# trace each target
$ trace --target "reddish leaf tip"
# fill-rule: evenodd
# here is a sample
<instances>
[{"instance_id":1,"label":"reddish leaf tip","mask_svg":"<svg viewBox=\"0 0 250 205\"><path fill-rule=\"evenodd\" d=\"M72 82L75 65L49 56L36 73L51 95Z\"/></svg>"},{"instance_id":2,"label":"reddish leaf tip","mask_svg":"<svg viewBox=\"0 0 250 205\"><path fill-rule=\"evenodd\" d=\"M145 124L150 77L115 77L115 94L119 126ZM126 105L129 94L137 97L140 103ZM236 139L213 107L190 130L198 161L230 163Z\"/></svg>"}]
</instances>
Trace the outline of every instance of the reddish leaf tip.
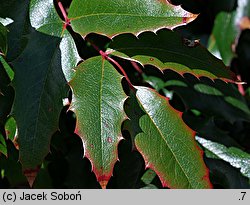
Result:
<instances>
[{"instance_id":1,"label":"reddish leaf tip","mask_svg":"<svg viewBox=\"0 0 250 205\"><path fill-rule=\"evenodd\" d=\"M32 188L33 184L40 169L38 166L37 168L33 169L28 169L24 170L23 174L24 174L27 179L28 182L30 187Z\"/></svg>"},{"instance_id":2,"label":"reddish leaf tip","mask_svg":"<svg viewBox=\"0 0 250 205\"><path fill-rule=\"evenodd\" d=\"M108 183L108 181L99 181L100 185L101 185L102 189L106 189L106 187Z\"/></svg>"}]
</instances>

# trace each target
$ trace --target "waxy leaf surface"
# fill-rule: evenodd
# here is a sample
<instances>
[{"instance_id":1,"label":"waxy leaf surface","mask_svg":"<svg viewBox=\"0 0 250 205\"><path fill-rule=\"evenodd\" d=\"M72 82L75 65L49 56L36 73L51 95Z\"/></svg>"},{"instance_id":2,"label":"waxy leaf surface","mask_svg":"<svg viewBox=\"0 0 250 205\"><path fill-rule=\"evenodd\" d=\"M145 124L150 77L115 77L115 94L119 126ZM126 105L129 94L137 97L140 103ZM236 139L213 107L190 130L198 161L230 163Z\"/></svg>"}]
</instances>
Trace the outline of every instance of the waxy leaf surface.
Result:
<instances>
[{"instance_id":1,"label":"waxy leaf surface","mask_svg":"<svg viewBox=\"0 0 250 205\"><path fill-rule=\"evenodd\" d=\"M29 13L31 25L38 31L41 32L51 35L59 37L62 36L63 32L63 22L60 18L56 12L53 2L53 0L31 0L30 3L30 9Z\"/></svg>"},{"instance_id":2,"label":"waxy leaf surface","mask_svg":"<svg viewBox=\"0 0 250 205\"><path fill-rule=\"evenodd\" d=\"M212 79L219 78L230 81L235 80L235 76L233 74L223 63L223 62L215 57L210 53L205 48L198 44L196 46L192 47L187 46L186 44L179 34L170 30L164 29L156 31L156 33L150 32L146 32L142 33L137 37L131 34L122 34L117 36L112 39L113 40L109 46L112 49L118 52L112 53L121 57L126 57L126 56L138 61L144 65L148 65L147 64L155 66L162 70L169 69L173 70L181 74L190 73L198 77L205 76Z\"/></svg>"},{"instance_id":3,"label":"waxy leaf surface","mask_svg":"<svg viewBox=\"0 0 250 205\"><path fill-rule=\"evenodd\" d=\"M121 83L122 76L118 73L110 63L106 61L100 56L91 58L85 61L77 67L75 75L70 83L70 85L73 91L73 95L71 107L71 110L75 112L77 117L77 123L75 132L82 138L84 147L84 154L91 162L93 170L99 182L103 188L105 187L112 174L114 165L118 158L117 147L118 143L122 139L121 128L122 121L125 119L125 113L123 109L123 106L126 96L123 90Z\"/></svg>"},{"instance_id":4,"label":"waxy leaf surface","mask_svg":"<svg viewBox=\"0 0 250 205\"><path fill-rule=\"evenodd\" d=\"M146 113L140 118L139 122L142 132L137 135L135 139L135 143L138 150L143 156L146 163L146 167L153 169L157 173L161 180L163 186L167 186L171 188L209 188L211 187L208 176L208 171L203 161L201 150L197 147L194 137L194 132L185 124L181 118L181 113L173 109L166 98L161 96L154 90L144 87L136 87L137 90L136 95L138 102Z\"/></svg>"},{"instance_id":5,"label":"waxy leaf surface","mask_svg":"<svg viewBox=\"0 0 250 205\"><path fill-rule=\"evenodd\" d=\"M131 32L135 34L145 30L155 30L161 27L165 27L170 28L193 20L196 16L184 10L179 6L174 6L168 3L168 1L150 0L90 0L73 0L69 10L69 16L73 30L84 36L89 33L93 32L107 35L108 36L113 36L119 33Z\"/></svg>"},{"instance_id":6,"label":"waxy leaf surface","mask_svg":"<svg viewBox=\"0 0 250 205\"><path fill-rule=\"evenodd\" d=\"M242 174L250 179L250 155L247 153L239 149L234 147L230 147L228 148L225 146L221 144L207 140L203 138L196 136L196 139L201 145L214 154L219 158L231 164L233 167L240 168L240 170Z\"/></svg>"},{"instance_id":7,"label":"waxy leaf surface","mask_svg":"<svg viewBox=\"0 0 250 205\"><path fill-rule=\"evenodd\" d=\"M64 29L63 21L60 18L56 11L52 0L32 0L30 4L30 21L32 26L38 31L43 33L61 38L60 46L61 54L61 63L63 72L67 81L71 80L73 73L72 67L73 69L80 60L80 58L77 52L77 49L72 37L66 29Z\"/></svg>"}]
</instances>

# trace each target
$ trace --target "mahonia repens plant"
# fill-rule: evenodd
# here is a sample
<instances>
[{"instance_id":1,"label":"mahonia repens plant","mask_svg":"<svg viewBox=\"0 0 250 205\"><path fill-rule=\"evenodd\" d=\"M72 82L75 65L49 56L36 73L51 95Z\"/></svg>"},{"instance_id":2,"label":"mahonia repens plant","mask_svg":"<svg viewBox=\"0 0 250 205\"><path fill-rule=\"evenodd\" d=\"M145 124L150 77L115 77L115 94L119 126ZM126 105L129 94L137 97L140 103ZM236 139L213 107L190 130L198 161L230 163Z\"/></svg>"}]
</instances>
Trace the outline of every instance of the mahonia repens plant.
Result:
<instances>
[{"instance_id":1,"label":"mahonia repens plant","mask_svg":"<svg viewBox=\"0 0 250 205\"><path fill-rule=\"evenodd\" d=\"M173 5L167 1L151 0L73 0L67 11L60 1L46 0L30 0L26 9L29 13L29 20L31 25L29 37L24 48L20 47L20 55L11 62L14 72L14 80L7 76L8 85L14 86L15 94L13 105L11 109L12 123L16 124L16 136L12 138L19 153L19 160L22 165L22 169L31 186L43 164L43 160L51 151L50 145L52 135L59 130L59 119L62 108L66 106L68 111L75 114L76 122L74 133L80 137L84 152L83 157L87 158L91 164L92 171L102 188L106 188L113 174L115 165L119 160L118 147L121 141L125 141L124 132L128 133L132 142L132 149L140 153L145 163L145 169L151 169L157 174L163 187L174 188L212 188L209 176L209 171L203 160L203 152L195 140L195 132L183 121L183 113L172 107L170 102L171 98L164 92L159 92L168 82L162 82L162 88L152 80L146 78L147 69L152 67L163 76L168 69L183 77L187 73L193 75L197 79L204 77L213 80L220 79L225 82L237 82L237 77L220 60L212 55L208 50L198 43L190 44L172 29L178 26L186 24L196 19L198 15L187 12L179 6ZM146 79L143 84L137 84L130 73L136 73L137 77ZM103 42L96 43L94 35L102 36ZM0 49L8 53L6 45ZM4 63L4 67L7 72L8 63ZM85 50L92 51L91 56ZM1 122L1 126L5 125L5 121ZM5 90L0 90L1 96ZM1 141L1 146L7 146ZM33 49L39 46L39 50Z\"/></svg>"}]
</instances>

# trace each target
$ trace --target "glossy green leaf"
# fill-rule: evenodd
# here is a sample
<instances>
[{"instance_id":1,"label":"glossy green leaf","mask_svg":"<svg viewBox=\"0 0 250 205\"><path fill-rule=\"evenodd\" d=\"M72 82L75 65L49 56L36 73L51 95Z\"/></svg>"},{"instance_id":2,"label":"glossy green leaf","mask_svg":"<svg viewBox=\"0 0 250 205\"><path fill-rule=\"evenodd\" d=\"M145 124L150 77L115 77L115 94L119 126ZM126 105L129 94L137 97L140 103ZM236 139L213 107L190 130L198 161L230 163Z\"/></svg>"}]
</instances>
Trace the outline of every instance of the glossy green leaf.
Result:
<instances>
[{"instance_id":1,"label":"glossy green leaf","mask_svg":"<svg viewBox=\"0 0 250 205\"><path fill-rule=\"evenodd\" d=\"M15 121L12 117L8 119L5 125L5 129L4 130L7 137L9 139L13 140L16 133L16 125ZM5 154L3 155L8 156L7 146L5 136L4 138L5 134L4 136L3 133L0 132L0 153Z\"/></svg>"},{"instance_id":2,"label":"glossy green leaf","mask_svg":"<svg viewBox=\"0 0 250 205\"><path fill-rule=\"evenodd\" d=\"M239 149L234 147L230 147L228 148L225 146L218 143L213 142L209 140L204 139L200 137L196 136L196 140L204 147L221 159L229 163L234 167L239 168L242 174L250 179L250 154L247 153Z\"/></svg>"},{"instance_id":3,"label":"glossy green leaf","mask_svg":"<svg viewBox=\"0 0 250 205\"><path fill-rule=\"evenodd\" d=\"M69 10L69 16L73 30L79 33L83 36L92 32L104 34L109 36L113 36L119 33L129 32L135 34L145 30L150 30L152 31L162 27L166 27L170 28L193 20L197 16L183 10L180 6L174 6L168 3L168 1L150 0L100 0L73 0Z\"/></svg>"},{"instance_id":4,"label":"glossy green leaf","mask_svg":"<svg viewBox=\"0 0 250 205\"><path fill-rule=\"evenodd\" d=\"M4 25L0 22L0 55L1 53L5 55L6 55L7 51L7 30Z\"/></svg>"},{"instance_id":5,"label":"glossy green leaf","mask_svg":"<svg viewBox=\"0 0 250 205\"><path fill-rule=\"evenodd\" d=\"M141 178L141 179L146 185L150 185L150 184L156 176L156 174L153 170L149 169L148 169Z\"/></svg>"},{"instance_id":6,"label":"glossy green leaf","mask_svg":"<svg viewBox=\"0 0 250 205\"><path fill-rule=\"evenodd\" d=\"M203 47L200 44L194 47L190 47L185 44L184 41L178 33L166 29L162 29L157 31L156 33L150 32L146 32L142 33L137 37L131 34L122 34L117 36L112 39L113 40L109 46L111 48L115 50L114 54L123 57L124 55L138 61L144 65L148 65L147 64L155 66L163 70L170 69L175 71L181 74L187 73L191 73L197 77L204 76L208 77L212 79L219 78L223 79L227 81L235 80L234 74L224 65L222 61L218 59Z\"/></svg>"},{"instance_id":7,"label":"glossy green leaf","mask_svg":"<svg viewBox=\"0 0 250 205\"><path fill-rule=\"evenodd\" d=\"M7 121L5 125L6 137L7 135L8 139L12 140L13 141L17 134L16 123L15 119L12 117L10 117Z\"/></svg>"},{"instance_id":8,"label":"glossy green leaf","mask_svg":"<svg viewBox=\"0 0 250 205\"><path fill-rule=\"evenodd\" d=\"M75 68L81 59L77 51L77 49L74 41L72 37L69 33L70 32L65 31L61 41L59 47L61 51L61 59L62 69L65 77L68 83L73 77L74 73L73 67L74 68Z\"/></svg>"},{"instance_id":9,"label":"glossy green leaf","mask_svg":"<svg viewBox=\"0 0 250 205\"><path fill-rule=\"evenodd\" d=\"M194 138L194 132L181 120L181 114L170 106L167 99L161 96L153 90L145 87L136 87L137 90L136 95L139 103L144 110L146 114L141 117L139 121L140 126L143 132L138 134L135 139L135 143L138 150L143 156L146 163L146 167L153 169L160 178L163 186L167 186L171 188L209 188L211 187L208 176L208 171L203 161L202 155L200 150L196 144Z\"/></svg>"},{"instance_id":10,"label":"glossy green leaf","mask_svg":"<svg viewBox=\"0 0 250 205\"><path fill-rule=\"evenodd\" d=\"M1 18L0 16L0 23L4 25L5 26L6 26L14 22L11 18L5 17L7 18Z\"/></svg>"},{"instance_id":11,"label":"glossy green leaf","mask_svg":"<svg viewBox=\"0 0 250 205\"><path fill-rule=\"evenodd\" d=\"M61 61L62 69L64 73L66 80L69 81L72 79L73 71L72 69L75 67L80 60L80 58L77 52L77 49L73 39L67 30L63 29L63 22L58 15L56 11L52 0L32 0L30 4L30 21L32 26L38 31L49 35L56 36L61 38L60 48L61 52Z\"/></svg>"},{"instance_id":12,"label":"glossy green leaf","mask_svg":"<svg viewBox=\"0 0 250 205\"><path fill-rule=\"evenodd\" d=\"M6 143L5 138L0 131L0 155L1 157L1 153L5 155L6 157L7 155L7 147Z\"/></svg>"},{"instance_id":13,"label":"glossy green leaf","mask_svg":"<svg viewBox=\"0 0 250 205\"><path fill-rule=\"evenodd\" d=\"M14 117L16 121L18 129L18 140L20 148L20 160L23 166L23 169L35 168L36 166L41 164L43 159L49 151L50 139L52 135L58 128L58 122L60 113L63 106L62 99L66 97L68 90L64 76L61 67L61 55L59 47L60 39L42 34L34 31L30 36L30 40L26 48L20 57L13 63L15 71L15 76L13 81L13 85L16 92L14 106Z\"/></svg>"},{"instance_id":14,"label":"glossy green leaf","mask_svg":"<svg viewBox=\"0 0 250 205\"><path fill-rule=\"evenodd\" d=\"M0 62L3 66L4 67L6 72L8 75L8 76L10 79L12 81L14 77L14 73L12 69L1 55L0 56Z\"/></svg>"},{"instance_id":15,"label":"glossy green leaf","mask_svg":"<svg viewBox=\"0 0 250 205\"><path fill-rule=\"evenodd\" d=\"M63 33L63 22L58 15L54 7L53 0L31 0L30 3L30 8L29 13L31 25L38 31L44 33L54 36L60 37Z\"/></svg>"},{"instance_id":16,"label":"glossy green leaf","mask_svg":"<svg viewBox=\"0 0 250 205\"><path fill-rule=\"evenodd\" d=\"M106 61L100 56L89 59L85 61L76 68L76 73L70 84L73 91L73 95L71 107L71 110L75 112L77 117L77 123L75 132L83 139L84 149L84 154L91 162L93 171L102 187L105 187L112 174L114 165L118 158L117 149L117 145L122 138L121 127L122 122L125 118L125 113L123 109L123 106L126 96L122 88L121 81L122 77L109 62Z\"/></svg>"},{"instance_id":17,"label":"glossy green leaf","mask_svg":"<svg viewBox=\"0 0 250 205\"><path fill-rule=\"evenodd\" d=\"M238 0L238 6L236 10L236 11L230 13L224 12L219 13L217 17L216 18L214 27L213 32L213 36L220 52L221 56L223 60L226 65L229 65L231 61L235 54L234 53L234 48L237 43L237 42L236 38L240 36L239 35L241 31L241 29L249 28L249 26L245 25L244 21L244 17L250 18L250 1L248 0Z\"/></svg>"}]
</instances>

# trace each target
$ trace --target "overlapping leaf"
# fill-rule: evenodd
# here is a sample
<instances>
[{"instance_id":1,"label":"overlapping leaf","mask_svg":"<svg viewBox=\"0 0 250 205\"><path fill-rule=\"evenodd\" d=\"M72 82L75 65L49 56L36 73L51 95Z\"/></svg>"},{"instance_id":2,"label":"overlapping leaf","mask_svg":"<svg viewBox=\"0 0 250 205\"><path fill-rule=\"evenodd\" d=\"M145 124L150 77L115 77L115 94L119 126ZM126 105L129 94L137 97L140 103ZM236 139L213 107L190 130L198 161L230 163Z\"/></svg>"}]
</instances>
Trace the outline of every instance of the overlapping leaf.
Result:
<instances>
[{"instance_id":1,"label":"overlapping leaf","mask_svg":"<svg viewBox=\"0 0 250 205\"><path fill-rule=\"evenodd\" d=\"M34 31L30 34L28 44L21 56L13 63L15 71L14 85L16 93L14 109L14 114L17 124L19 133L20 153L20 159L24 170L34 168L41 163L49 150L50 139L52 135L58 128L58 118L63 105L62 99L67 97L68 88L62 71L62 67L65 72L75 66L77 62L76 55L76 50L74 46L73 41L68 33L63 34L63 39L46 35ZM63 24L57 15L54 8L53 1L32 1L30 11L31 23L35 28L51 35L61 34L63 29ZM53 24L54 18L61 22L61 28L57 27L51 31L48 24ZM37 9L37 5L40 8L46 8L41 16Z\"/></svg>"},{"instance_id":2,"label":"overlapping leaf","mask_svg":"<svg viewBox=\"0 0 250 205\"><path fill-rule=\"evenodd\" d=\"M241 120L250 121L250 111L247 105L245 100L233 85L218 81L215 83L211 81L205 80L200 81L196 79L190 79L190 78L186 80L182 79L175 81L168 81L166 84L167 88L171 88L180 96L187 108L196 109L202 112L207 115L218 116L222 117L232 123L237 120ZM179 82L185 83L181 86L177 83ZM199 101L195 101L190 99L199 99Z\"/></svg>"},{"instance_id":3,"label":"overlapping leaf","mask_svg":"<svg viewBox=\"0 0 250 205\"><path fill-rule=\"evenodd\" d=\"M166 72L167 80L163 80L157 77L149 78L150 76L146 78L147 82L151 84L154 88L159 90L164 91L164 89L177 93L185 105L186 109L195 109L200 111L204 114L208 116L217 116L222 117L232 123L238 120L250 121L250 111L244 98L238 91L236 87L232 84L224 82L220 80L213 81L205 78L198 79L193 76L186 74L184 78L176 73L172 71Z\"/></svg>"},{"instance_id":4,"label":"overlapping leaf","mask_svg":"<svg viewBox=\"0 0 250 205\"><path fill-rule=\"evenodd\" d=\"M125 113L123 110L123 106L126 96L122 88L121 81L122 76L117 72L111 64L103 59L99 56L88 59L78 66L74 77L70 83L71 88L72 86L73 94L71 109L76 113L77 119L77 123L75 132L83 139L84 149L84 154L91 162L93 171L102 187L106 187L108 181L112 174L114 165L118 158L117 145L122 138L121 131L121 126L122 122L125 118Z\"/></svg>"},{"instance_id":5,"label":"overlapping leaf","mask_svg":"<svg viewBox=\"0 0 250 205\"><path fill-rule=\"evenodd\" d=\"M196 139L201 145L214 154L219 158L231 164L233 167L240 168L240 170L242 174L250 179L250 156L248 153L244 152L238 148L232 147L227 148L227 147L221 144L213 142L209 140L204 139L200 137L196 136Z\"/></svg>"},{"instance_id":6,"label":"overlapping leaf","mask_svg":"<svg viewBox=\"0 0 250 205\"><path fill-rule=\"evenodd\" d=\"M0 62L5 70L7 75L9 76L7 77L11 80L9 81L12 81L14 77L14 73L12 69L6 61L1 55L0 57Z\"/></svg>"},{"instance_id":7,"label":"overlapping leaf","mask_svg":"<svg viewBox=\"0 0 250 205\"><path fill-rule=\"evenodd\" d=\"M26 35L30 33L29 26L28 15L29 4L29 0L15 1L17 0L0 0L0 17L1 17L8 20L8 22L14 21L10 24L6 26L9 32L8 35L8 49L7 58L8 62L11 61L15 60L21 53L27 44L27 40L28 40Z\"/></svg>"},{"instance_id":8,"label":"overlapping leaf","mask_svg":"<svg viewBox=\"0 0 250 205\"><path fill-rule=\"evenodd\" d=\"M229 65L234 55L234 46L235 48L237 42L236 38L238 37L241 31L241 30L245 29L250 28L250 1L248 0L238 0L238 6L236 10L236 11L229 13L225 12L221 12L216 18L212 37L215 42L217 45L220 52L222 58L225 64Z\"/></svg>"},{"instance_id":9,"label":"overlapping leaf","mask_svg":"<svg viewBox=\"0 0 250 205\"><path fill-rule=\"evenodd\" d=\"M40 165L43 159L49 151L50 139L52 135L58 128L58 123L59 115L63 106L62 99L66 97L68 89L66 85L66 81L61 70L61 54L59 48L60 39L35 32L33 32L26 48L20 57L13 63L15 70L15 76L13 82L14 87L16 92L14 106L14 116L16 120L18 128L18 140L20 147L20 160L24 169L34 168L38 165Z\"/></svg>"},{"instance_id":10,"label":"overlapping leaf","mask_svg":"<svg viewBox=\"0 0 250 205\"><path fill-rule=\"evenodd\" d=\"M5 125L5 128L2 130L1 128L0 135L0 153L2 153L6 156L8 156L8 153L6 141L8 139L13 140L16 133L16 124L13 118L12 117L8 119Z\"/></svg>"},{"instance_id":11,"label":"overlapping leaf","mask_svg":"<svg viewBox=\"0 0 250 205\"><path fill-rule=\"evenodd\" d=\"M73 73L72 68L74 68L80 60L80 58L77 52L77 49L73 40L73 39L67 30L64 29L63 22L60 18L56 12L53 2L53 0L32 0L30 4L30 17L31 25L38 31L43 33L61 38L60 48L61 52L61 63L64 74L67 81L70 81Z\"/></svg>"},{"instance_id":12,"label":"overlapping leaf","mask_svg":"<svg viewBox=\"0 0 250 205\"><path fill-rule=\"evenodd\" d=\"M183 10L180 6L174 6L168 3L168 1L150 0L100 0L73 0L69 10L69 16L74 31L79 33L84 36L89 33L94 32L104 34L110 36L125 32L138 33L144 30L155 30L161 27L166 27L171 28L177 25L192 21L197 16Z\"/></svg>"},{"instance_id":13,"label":"overlapping leaf","mask_svg":"<svg viewBox=\"0 0 250 205\"><path fill-rule=\"evenodd\" d=\"M58 15L54 7L53 0L31 0L30 3L30 9L29 14L32 27L36 28L37 31L45 33L50 35L59 37L62 36L63 32L63 22Z\"/></svg>"},{"instance_id":14,"label":"overlapping leaf","mask_svg":"<svg viewBox=\"0 0 250 205\"><path fill-rule=\"evenodd\" d=\"M218 185L219 185L219 188L236 189L248 189L250 188L249 179L241 174L238 170L239 169L235 168L228 163L219 159L217 159L205 158L205 162L209 169L210 173L210 179L213 184Z\"/></svg>"},{"instance_id":15,"label":"overlapping leaf","mask_svg":"<svg viewBox=\"0 0 250 205\"><path fill-rule=\"evenodd\" d=\"M173 188L210 188L210 183L208 177L208 173L202 158L201 152L195 143L194 136L194 132L189 128L185 124L182 120L179 113L170 106L166 98L161 96L151 89L144 87L136 87L137 90L136 95L138 102L145 112L146 114L139 119L139 124L143 132L138 134L135 139L135 144L139 151L143 156L146 163L146 166L154 170L160 178L163 185Z\"/></svg>"},{"instance_id":16,"label":"overlapping leaf","mask_svg":"<svg viewBox=\"0 0 250 205\"><path fill-rule=\"evenodd\" d=\"M8 53L7 52L7 30L1 22L0 23L0 52L4 54Z\"/></svg>"},{"instance_id":17,"label":"overlapping leaf","mask_svg":"<svg viewBox=\"0 0 250 205\"><path fill-rule=\"evenodd\" d=\"M115 52L112 54L124 57L124 55L132 58L138 61L144 65L149 64L157 67L163 70L167 69L171 69L181 74L186 73L191 73L197 77L204 76L208 77L212 79L219 78L229 81L235 80L235 76L233 74L220 60L215 57L204 48L200 45L192 47L187 46L184 42L180 35L175 32L166 29L162 29L157 31L156 33L150 32L144 32L137 36L137 37L131 34L122 34L117 36L112 39L113 40L109 46L111 48L120 53Z\"/></svg>"},{"instance_id":18,"label":"overlapping leaf","mask_svg":"<svg viewBox=\"0 0 250 205\"><path fill-rule=\"evenodd\" d=\"M0 58L3 60L1 61L0 62L0 127L3 128L5 124L9 114L10 114L14 97L14 91L11 85L10 86L11 80L8 73L7 72L8 69L6 69L5 60L4 60L1 55ZM8 64L7 67L9 67Z\"/></svg>"}]
</instances>

